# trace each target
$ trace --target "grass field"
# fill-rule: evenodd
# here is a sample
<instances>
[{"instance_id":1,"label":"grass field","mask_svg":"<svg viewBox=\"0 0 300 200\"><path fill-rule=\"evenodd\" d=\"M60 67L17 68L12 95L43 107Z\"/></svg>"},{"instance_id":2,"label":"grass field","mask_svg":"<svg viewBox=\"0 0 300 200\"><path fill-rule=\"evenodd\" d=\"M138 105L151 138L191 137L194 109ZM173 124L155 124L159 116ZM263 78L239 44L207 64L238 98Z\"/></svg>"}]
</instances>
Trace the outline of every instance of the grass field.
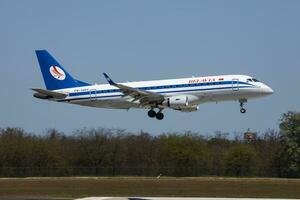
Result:
<instances>
[{"instance_id":1,"label":"grass field","mask_svg":"<svg viewBox=\"0 0 300 200\"><path fill-rule=\"evenodd\" d=\"M280 179L246 178L204 178L163 178L159 179L153 178L125 177L114 178L17 178L8 179L4 178L0 179L0 197L58 197L69 198L95 196L151 196L174 197L242 197L258 197L262 198L266 197L273 198L300 198L300 179Z\"/></svg>"}]
</instances>

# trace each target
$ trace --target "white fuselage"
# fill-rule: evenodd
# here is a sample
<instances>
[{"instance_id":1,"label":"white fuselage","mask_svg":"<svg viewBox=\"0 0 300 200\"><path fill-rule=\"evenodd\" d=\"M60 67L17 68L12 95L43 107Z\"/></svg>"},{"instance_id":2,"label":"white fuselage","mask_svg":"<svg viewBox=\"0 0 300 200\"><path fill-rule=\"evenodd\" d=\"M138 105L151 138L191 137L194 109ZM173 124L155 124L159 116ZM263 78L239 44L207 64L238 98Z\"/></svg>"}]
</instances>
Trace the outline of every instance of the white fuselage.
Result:
<instances>
[{"instance_id":1,"label":"white fuselage","mask_svg":"<svg viewBox=\"0 0 300 200\"><path fill-rule=\"evenodd\" d=\"M256 80L249 76L241 75L221 75L219 76L195 77L178 79L158 80L122 83L122 84L130 87L162 94L167 97L173 97L185 95L189 98L189 106L198 105L202 103L211 102L245 100L257 98L269 95L273 93L273 90L265 84ZM132 108L143 108L138 101L135 101L132 97L124 95L117 87L107 84L95 85L63 89L54 91L62 92L68 94L67 98L54 101L64 102L86 106L105 108L127 109ZM158 106L162 108L169 107L164 104Z\"/></svg>"}]
</instances>

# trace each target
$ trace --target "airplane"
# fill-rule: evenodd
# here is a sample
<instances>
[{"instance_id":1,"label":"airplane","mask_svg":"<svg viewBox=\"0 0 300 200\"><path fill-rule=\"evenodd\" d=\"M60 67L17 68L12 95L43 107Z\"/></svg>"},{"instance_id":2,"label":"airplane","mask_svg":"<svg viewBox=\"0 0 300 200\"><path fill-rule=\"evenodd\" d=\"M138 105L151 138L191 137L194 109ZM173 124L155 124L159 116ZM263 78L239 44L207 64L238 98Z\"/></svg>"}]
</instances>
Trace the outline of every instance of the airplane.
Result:
<instances>
[{"instance_id":1,"label":"airplane","mask_svg":"<svg viewBox=\"0 0 300 200\"><path fill-rule=\"evenodd\" d=\"M249 100L267 96L273 94L274 91L269 86L250 76L244 75L223 75L174 79L145 81L121 83L115 83L105 72L103 74L109 84L90 84L73 78L58 61L45 50L36 50L36 54L46 87L46 89L36 88L31 89L36 92L33 96L40 99L92 107L116 109L124 109L139 108L148 109L148 117L160 120L164 118L163 110L167 108L183 112L193 112L199 110L199 105L208 102L237 101L239 102L241 113L247 113L244 104Z\"/></svg>"}]
</instances>

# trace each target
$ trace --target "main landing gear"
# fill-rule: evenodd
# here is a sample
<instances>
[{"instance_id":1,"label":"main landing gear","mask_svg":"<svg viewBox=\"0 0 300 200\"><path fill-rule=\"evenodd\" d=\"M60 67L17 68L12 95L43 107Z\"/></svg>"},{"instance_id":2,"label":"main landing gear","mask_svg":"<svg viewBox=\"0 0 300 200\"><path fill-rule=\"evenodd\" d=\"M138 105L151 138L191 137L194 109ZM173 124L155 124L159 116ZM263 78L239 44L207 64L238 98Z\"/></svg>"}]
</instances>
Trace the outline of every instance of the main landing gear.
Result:
<instances>
[{"instance_id":1,"label":"main landing gear","mask_svg":"<svg viewBox=\"0 0 300 200\"><path fill-rule=\"evenodd\" d=\"M162 109L160 109L156 114L155 110L152 109L148 111L148 115L151 119L152 118L156 117L156 119L161 120L164 118L164 114L162 113Z\"/></svg>"},{"instance_id":2,"label":"main landing gear","mask_svg":"<svg viewBox=\"0 0 300 200\"><path fill-rule=\"evenodd\" d=\"M246 109L244 107L244 103L248 102L247 101L246 99L241 99L239 100L240 104L240 111L242 114L246 113Z\"/></svg>"}]
</instances>

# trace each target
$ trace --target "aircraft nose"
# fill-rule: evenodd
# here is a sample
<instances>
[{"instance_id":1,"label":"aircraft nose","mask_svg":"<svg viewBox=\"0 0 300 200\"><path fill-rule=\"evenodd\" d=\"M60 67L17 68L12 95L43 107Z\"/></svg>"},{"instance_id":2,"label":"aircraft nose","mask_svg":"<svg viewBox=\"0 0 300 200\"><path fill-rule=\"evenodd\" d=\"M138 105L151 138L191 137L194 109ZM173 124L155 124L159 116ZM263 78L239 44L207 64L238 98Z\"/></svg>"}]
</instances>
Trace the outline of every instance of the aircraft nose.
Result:
<instances>
[{"instance_id":1,"label":"aircraft nose","mask_svg":"<svg viewBox=\"0 0 300 200\"><path fill-rule=\"evenodd\" d=\"M274 93L274 90L270 87L266 85L265 86L264 88L263 86L263 93L267 94L265 95L270 95Z\"/></svg>"}]
</instances>

